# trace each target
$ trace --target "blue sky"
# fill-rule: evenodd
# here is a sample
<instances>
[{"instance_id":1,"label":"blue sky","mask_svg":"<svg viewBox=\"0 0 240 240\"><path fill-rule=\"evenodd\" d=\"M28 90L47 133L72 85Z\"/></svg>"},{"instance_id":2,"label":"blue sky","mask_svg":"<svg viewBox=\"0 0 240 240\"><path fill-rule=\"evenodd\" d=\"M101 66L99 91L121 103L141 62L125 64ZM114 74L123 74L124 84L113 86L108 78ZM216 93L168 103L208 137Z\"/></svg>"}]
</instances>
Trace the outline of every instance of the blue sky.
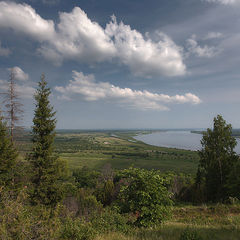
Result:
<instances>
[{"instance_id":1,"label":"blue sky","mask_svg":"<svg viewBox=\"0 0 240 240\"><path fill-rule=\"evenodd\" d=\"M33 94L43 71L52 90L51 102L57 112L58 128L83 129L122 128L203 128L210 127L214 116L220 114L236 128L240 128L240 66L240 0L234 0L140 0L101 0L68 1L58 0L34 0L22 1L0 1L0 92L5 91L10 68L14 68L18 86L17 87L23 103L25 112L23 125L31 127L34 105Z\"/></svg>"}]
</instances>

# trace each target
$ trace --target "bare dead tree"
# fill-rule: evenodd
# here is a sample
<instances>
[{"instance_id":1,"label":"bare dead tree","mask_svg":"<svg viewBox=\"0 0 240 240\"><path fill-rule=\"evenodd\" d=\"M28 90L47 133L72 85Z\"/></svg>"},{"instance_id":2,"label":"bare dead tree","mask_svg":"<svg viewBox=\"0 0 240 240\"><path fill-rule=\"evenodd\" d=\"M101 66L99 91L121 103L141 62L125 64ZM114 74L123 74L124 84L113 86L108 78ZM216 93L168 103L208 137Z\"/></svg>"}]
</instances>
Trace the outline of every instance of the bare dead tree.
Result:
<instances>
[{"instance_id":1,"label":"bare dead tree","mask_svg":"<svg viewBox=\"0 0 240 240\"><path fill-rule=\"evenodd\" d=\"M18 131L22 128L19 124L22 119L23 113L22 107L23 105L20 100L19 95L17 92L16 87L16 81L14 69L12 68L10 71L8 87L8 89L5 95L4 100L6 111L6 119L8 122L11 139L13 142L17 131Z\"/></svg>"}]
</instances>

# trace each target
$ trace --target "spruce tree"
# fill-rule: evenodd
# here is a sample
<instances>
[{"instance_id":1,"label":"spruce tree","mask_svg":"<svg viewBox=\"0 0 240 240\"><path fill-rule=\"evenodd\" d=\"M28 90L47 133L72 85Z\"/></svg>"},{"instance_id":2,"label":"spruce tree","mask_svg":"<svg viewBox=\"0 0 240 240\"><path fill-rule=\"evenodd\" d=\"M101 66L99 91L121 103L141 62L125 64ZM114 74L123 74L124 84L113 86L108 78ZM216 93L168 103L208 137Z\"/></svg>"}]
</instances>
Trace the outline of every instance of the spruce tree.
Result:
<instances>
[{"instance_id":1,"label":"spruce tree","mask_svg":"<svg viewBox=\"0 0 240 240\"><path fill-rule=\"evenodd\" d=\"M14 182L14 168L16 164L17 154L16 150L14 147L10 137L9 137L6 125L3 121L2 117L0 115L0 187L8 188L12 188L12 186Z\"/></svg>"},{"instance_id":2,"label":"spruce tree","mask_svg":"<svg viewBox=\"0 0 240 240\"><path fill-rule=\"evenodd\" d=\"M50 88L47 87L44 74L42 74L38 89L37 90L34 97L36 102L35 107L35 113L33 121L32 134L33 150L29 157L31 162L33 175L32 178L33 187L32 192L32 199L34 204L39 203L50 206L54 206L60 201L62 197L61 184L61 173L64 172L63 167L64 167L59 161L57 157L53 151L53 146L54 142L56 121L55 117L55 113L52 106L50 104L49 97L51 93Z\"/></svg>"}]
</instances>

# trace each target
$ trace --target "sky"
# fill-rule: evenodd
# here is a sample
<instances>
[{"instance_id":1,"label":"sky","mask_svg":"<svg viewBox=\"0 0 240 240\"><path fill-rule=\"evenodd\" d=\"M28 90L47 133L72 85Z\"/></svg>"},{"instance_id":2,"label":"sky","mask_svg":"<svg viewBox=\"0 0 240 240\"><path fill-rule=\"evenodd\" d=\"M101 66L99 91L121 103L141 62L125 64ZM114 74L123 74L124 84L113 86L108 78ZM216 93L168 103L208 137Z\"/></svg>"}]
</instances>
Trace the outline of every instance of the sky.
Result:
<instances>
[{"instance_id":1,"label":"sky","mask_svg":"<svg viewBox=\"0 0 240 240\"><path fill-rule=\"evenodd\" d=\"M24 117L22 125L31 127L35 104L33 95L43 72L52 92L50 99L57 113L57 129L85 129L180 128L204 128L211 127L213 118L219 114L236 129L240 127L240 0L119 0L29 0L19 1L0 1L0 92L6 92L10 69L14 70L18 91L24 106ZM1 107L4 111L4 105L1 101Z\"/></svg>"}]
</instances>

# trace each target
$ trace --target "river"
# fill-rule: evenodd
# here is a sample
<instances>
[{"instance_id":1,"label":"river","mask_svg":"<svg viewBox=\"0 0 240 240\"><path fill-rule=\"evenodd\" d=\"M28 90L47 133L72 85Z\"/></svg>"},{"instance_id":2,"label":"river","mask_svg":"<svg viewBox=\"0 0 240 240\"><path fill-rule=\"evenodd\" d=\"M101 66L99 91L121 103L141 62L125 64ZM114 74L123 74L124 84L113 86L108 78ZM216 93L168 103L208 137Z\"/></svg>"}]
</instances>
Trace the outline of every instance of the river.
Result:
<instances>
[{"instance_id":1,"label":"river","mask_svg":"<svg viewBox=\"0 0 240 240\"><path fill-rule=\"evenodd\" d=\"M201 145L200 140L202 139L202 135L200 134L192 133L189 131L163 131L161 132L156 132L149 134L142 134L134 137L135 139L151 145L164 147L171 148L183 149L196 151L201 149ZM239 155L240 153L240 139L237 139L237 143L238 143L235 149L235 150Z\"/></svg>"}]
</instances>

